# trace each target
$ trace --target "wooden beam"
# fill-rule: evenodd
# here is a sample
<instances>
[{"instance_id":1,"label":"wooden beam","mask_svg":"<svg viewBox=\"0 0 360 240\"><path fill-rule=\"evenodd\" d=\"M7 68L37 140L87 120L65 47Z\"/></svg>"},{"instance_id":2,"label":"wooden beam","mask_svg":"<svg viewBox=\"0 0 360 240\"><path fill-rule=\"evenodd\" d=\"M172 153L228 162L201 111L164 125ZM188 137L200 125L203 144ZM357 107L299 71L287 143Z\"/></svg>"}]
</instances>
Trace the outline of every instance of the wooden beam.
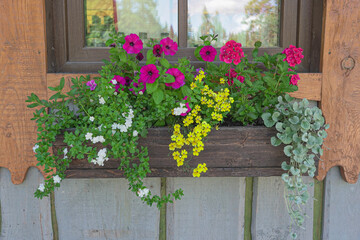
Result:
<instances>
[{"instance_id":1,"label":"wooden beam","mask_svg":"<svg viewBox=\"0 0 360 240\"><path fill-rule=\"evenodd\" d=\"M324 161L320 162L317 179L323 180L328 170L334 166L340 166L343 177L348 183L356 183L360 172L360 126L359 122L360 114L360 69L359 65L360 57L360 45L358 40L360 36L360 1L356 0L327 0L325 6L323 36L322 67L323 78L322 85L321 107L327 123L330 124L327 137L324 142L324 153L323 157Z\"/></svg>"},{"instance_id":2,"label":"wooden beam","mask_svg":"<svg viewBox=\"0 0 360 240\"><path fill-rule=\"evenodd\" d=\"M300 73L299 75L301 80L299 82L299 90L290 94L292 96L296 98L306 98L309 100L320 101L321 97L321 91L322 73ZM64 91L69 91L71 88L71 78L89 75L84 73L84 74L78 73L80 74L68 73L47 73L47 79L48 85L53 87L59 85L60 80L63 76L66 81ZM48 89L48 96L50 96L54 93ZM92 77L100 76L97 74L90 74L91 78Z\"/></svg>"},{"instance_id":3,"label":"wooden beam","mask_svg":"<svg viewBox=\"0 0 360 240\"><path fill-rule=\"evenodd\" d=\"M28 109L25 101L31 93L35 93L42 99L47 98L46 67L45 21L45 0L20 0L18 1L1 1L0 28L0 70L1 74L0 105L0 167L8 168L11 174L11 179L14 184L19 184L23 182L28 168L32 166L42 168L37 166L38 162L34 156L33 147L37 140L36 129L36 123L30 120L33 116L34 109Z\"/></svg>"}]
</instances>

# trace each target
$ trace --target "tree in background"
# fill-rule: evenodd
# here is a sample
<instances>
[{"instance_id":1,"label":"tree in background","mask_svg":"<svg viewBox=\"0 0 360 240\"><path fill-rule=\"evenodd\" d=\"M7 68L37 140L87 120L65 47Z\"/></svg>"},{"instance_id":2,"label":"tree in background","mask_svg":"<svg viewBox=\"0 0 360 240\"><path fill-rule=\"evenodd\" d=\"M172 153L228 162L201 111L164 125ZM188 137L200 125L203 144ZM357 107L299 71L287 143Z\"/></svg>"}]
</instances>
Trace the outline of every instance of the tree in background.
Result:
<instances>
[{"instance_id":1,"label":"tree in background","mask_svg":"<svg viewBox=\"0 0 360 240\"><path fill-rule=\"evenodd\" d=\"M248 29L246 32L246 46L252 46L255 42L260 40L263 44L263 46L278 46L279 34L279 12L280 0L251 0L245 7L246 20L244 22L249 25Z\"/></svg>"}]
</instances>

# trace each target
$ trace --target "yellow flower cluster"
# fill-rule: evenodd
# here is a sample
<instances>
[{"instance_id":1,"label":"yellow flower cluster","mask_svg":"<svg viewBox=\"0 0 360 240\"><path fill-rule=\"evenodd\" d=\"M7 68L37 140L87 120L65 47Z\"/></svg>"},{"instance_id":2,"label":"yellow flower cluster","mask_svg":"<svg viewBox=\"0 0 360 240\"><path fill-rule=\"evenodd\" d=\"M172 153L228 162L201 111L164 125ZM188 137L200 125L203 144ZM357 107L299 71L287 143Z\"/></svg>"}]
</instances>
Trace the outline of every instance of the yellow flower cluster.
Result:
<instances>
[{"instance_id":1,"label":"yellow flower cluster","mask_svg":"<svg viewBox=\"0 0 360 240\"><path fill-rule=\"evenodd\" d=\"M193 177L200 177L200 174L203 172L205 172L209 169L206 167L206 163L202 163L204 164L198 164L197 169L196 167L193 171Z\"/></svg>"},{"instance_id":2,"label":"yellow flower cluster","mask_svg":"<svg viewBox=\"0 0 360 240\"><path fill-rule=\"evenodd\" d=\"M172 142L170 143L169 148L173 153L173 157L177 162L177 166L181 166L184 164L184 160L188 157L188 153L185 149L181 149L186 145L192 148L192 153L194 156L198 156L200 152L204 150L203 138L205 138L211 130L211 125L202 119L201 113L201 108L199 105L195 105L191 111L183 120L183 126L188 127L195 123L195 125L189 133L185 136L180 131L180 125L176 124L174 127L174 131L171 137ZM230 96L229 89L225 88L218 92L211 90L208 85L204 85L202 82L205 77L204 71L200 70L198 75L195 77L195 81L190 86L192 90L199 87L201 94L201 100L200 98L201 105L205 106L209 109L212 109L211 118L219 122L223 121L223 114L230 111L231 105L234 101ZM194 169L193 174L194 177L200 177L200 174L207 171L206 163L200 164ZM221 84L225 84L225 79L220 79ZM219 129L217 125L215 129Z\"/></svg>"}]
</instances>

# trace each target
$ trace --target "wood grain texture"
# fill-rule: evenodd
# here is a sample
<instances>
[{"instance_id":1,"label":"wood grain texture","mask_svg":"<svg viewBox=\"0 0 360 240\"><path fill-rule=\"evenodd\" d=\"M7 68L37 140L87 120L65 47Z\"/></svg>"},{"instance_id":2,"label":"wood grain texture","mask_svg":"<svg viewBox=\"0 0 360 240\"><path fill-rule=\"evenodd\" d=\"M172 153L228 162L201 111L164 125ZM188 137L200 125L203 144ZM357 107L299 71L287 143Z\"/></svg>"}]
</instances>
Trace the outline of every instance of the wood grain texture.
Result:
<instances>
[{"instance_id":1,"label":"wood grain texture","mask_svg":"<svg viewBox=\"0 0 360 240\"><path fill-rule=\"evenodd\" d=\"M206 140L205 149L198 157L192 159L190 163L190 167L195 167L200 163L206 163L209 170L202 176L262 176L281 175L282 171L280 166L282 161L286 161L287 159L283 152L282 147L273 147L270 142L270 138L276 134L274 129L269 129L265 127L223 127L218 131L212 131ZM152 172L149 176L174 177L192 177L192 172L176 167L176 162L172 158L168 147L171 137L170 129L166 128L154 128L149 130L147 139L140 139L140 145L148 147L150 159L150 164ZM88 159L74 159L70 165L67 172L67 177L121 177L122 173L117 169L121 160L111 159L106 162L103 167L88 163ZM53 145L54 152L65 146L61 134Z\"/></svg>"},{"instance_id":2,"label":"wood grain texture","mask_svg":"<svg viewBox=\"0 0 360 240\"><path fill-rule=\"evenodd\" d=\"M288 213L284 199L284 185L281 177L260 177L254 179L254 188L252 224L252 240L286 240L291 239L289 235L289 227L291 224L291 219ZM312 229L313 227L313 202L311 199L313 196L313 188L310 188L310 198L308 203L303 208L308 216L305 218L305 222L303 226L306 229L296 228L292 229L299 234L297 239L302 239L307 240L312 239L313 233ZM310 182L314 180L311 177L306 177L305 182Z\"/></svg>"},{"instance_id":3,"label":"wood grain texture","mask_svg":"<svg viewBox=\"0 0 360 240\"><path fill-rule=\"evenodd\" d=\"M292 96L296 98L307 98L308 100L312 100L319 101L321 98L321 91L322 73L300 73L299 75L301 80L299 82L299 90L290 94ZM71 90L71 78L74 77L86 76L86 73L81 74L69 73L47 73L47 79L48 85L53 87L59 85L60 80L63 76L66 80L66 83L64 89L65 92ZM90 74L91 78L92 77L100 76L97 74ZM53 95L52 91L48 90L49 97L52 93Z\"/></svg>"},{"instance_id":4,"label":"wood grain texture","mask_svg":"<svg viewBox=\"0 0 360 240\"><path fill-rule=\"evenodd\" d=\"M327 137L324 142L324 153L323 157L324 161L319 164L318 179L323 179L330 168L334 166L340 166L342 174L345 180L350 183L356 183L360 172L360 96L360 69L359 65L360 59L360 45L358 40L360 37L360 1L356 0L328 0L325 5L325 19L323 43L322 68L323 75L322 88L321 107L326 120L330 125Z\"/></svg>"},{"instance_id":5,"label":"wood grain texture","mask_svg":"<svg viewBox=\"0 0 360 240\"><path fill-rule=\"evenodd\" d=\"M359 203L360 195L360 183L352 184L348 184L341 179L340 171L338 167L333 167L328 173L325 179L324 209L323 238L321 239L332 240L344 239L345 240L360 239L360 230L359 226L360 218L360 207Z\"/></svg>"},{"instance_id":6,"label":"wood grain texture","mask_svg":"<svg viewBox=\"0 0 360 240\"><path fill-rule=\"evenodd\" d=\"M200 239L212 240L227 239L235 239L242 240L244 236L244 217L245 195L245 178L168 178L168 192L171 192L181 187L184 191L184 195L180 201L176 201L172 204L168 204L167 215L167 240Z\"/></svg>"},{"instance_id":7,"label":"wood grain texture","mask_svg":"<svg viewBox=\"0 0 360 240\"><path fill-rule=\"evenodd\" d=\"M128 182L124 179L80 179L76 180L64 179L60 188L55 193L56 202L55 202L59 232L59 239L74 240L82 239L101 240L105 239L110 240L114 239L129 240L137 239L146 240L153 240L159 238L159 221L160 211L154 206L151 207L142 202L134 193L128 190ZM155 194L160 195L160 178L154 179L145 179L145 185Z\"/></svg>"},{"instance_id":8,"label":"wood grain texture","mask_svg":"<svg viewBox=\"0 0 360 240\"><path fill-rule=\"evenodd\" d=\"M11 183L10 172L4 168L0 168L0 198L1 206L2 226L0 236L0 240L29 239L41 239L48 240L53 239L51 220L50 201L48 197L41 200L35 198L33 194L40 184L44 181L41 173L35 168L30 168L23 184L19 185L15 185Z\"/></svg>"},{"instance_id":9,"label":"wood grain texture","mask_svg":"<svg viewBox=\"0 0 360 240\"><path fill-rule=\"evenodd\" d=\"M46 83L46 56L44 14L44 0L19 0L17 1L1 1L0 7L1 11L0 18L0 70L1 74L0 105L0 167L4 167L10 169L12 182L16 184L22 183L29 167L36 166L37 162L32 149L36 141L36 123L30 120L33 116L33 109L27 109L25 101L32 92L36 94L41 98L47 98Z\"/></svg>"}]
</instances>

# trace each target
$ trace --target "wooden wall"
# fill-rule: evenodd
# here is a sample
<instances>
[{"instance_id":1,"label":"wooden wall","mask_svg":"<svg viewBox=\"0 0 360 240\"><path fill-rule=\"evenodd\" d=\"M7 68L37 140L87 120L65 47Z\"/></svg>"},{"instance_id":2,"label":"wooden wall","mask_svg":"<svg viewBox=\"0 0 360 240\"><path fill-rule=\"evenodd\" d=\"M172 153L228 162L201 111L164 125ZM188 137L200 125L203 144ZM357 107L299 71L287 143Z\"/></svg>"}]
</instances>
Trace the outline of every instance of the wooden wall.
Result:
<instances>
[{"instance_id":1,"label":"wooden wall","mask_svg":"<svg viewBox=\"0 0 360 240\"><path fill-rule=\"evenodd\" d=\"M127 189L127 182L123 179L66 179L52 197L41 200L33 198L33 192L43 180L42 174L35 168L30 168L23 185L15 185L11 183L9 171L0 167L0 240L24 239L31 240L42 239L46 240L55 239L68 240L91 239L99 240L110 239L145 239L154 240L163 239L174 240L178 239L241 240L246 236L251 236L253 240L281 240L290 239L288 236L290 221L283 199L283 184L280 177L263 177L253 178L252 197L252 204L246 204L247 188L248 181L243 178L232 177L224 178L167 178L166 189L169 191L179 187L183 188L185 195L183 199L167 206L165 217L160 215L158 208L145 205ZM306 208L307 216L305 230L298 229L300 240L354 240L360 239L360 206L357 202L360 198L360 183L348 184L342 180L339 169L332 168L325 180L323 225L314 224L317 200L311 201ZM151 190L159 193L161 187L160 178L151 178L146 181ZM245 218L245 212L249 206L253 213ZM316 236L319 231L323 233L323 237ZM245 224L249 219L251 224ZM307 181L314 181L308 177Z\"/></svg>"}]
</instances>

